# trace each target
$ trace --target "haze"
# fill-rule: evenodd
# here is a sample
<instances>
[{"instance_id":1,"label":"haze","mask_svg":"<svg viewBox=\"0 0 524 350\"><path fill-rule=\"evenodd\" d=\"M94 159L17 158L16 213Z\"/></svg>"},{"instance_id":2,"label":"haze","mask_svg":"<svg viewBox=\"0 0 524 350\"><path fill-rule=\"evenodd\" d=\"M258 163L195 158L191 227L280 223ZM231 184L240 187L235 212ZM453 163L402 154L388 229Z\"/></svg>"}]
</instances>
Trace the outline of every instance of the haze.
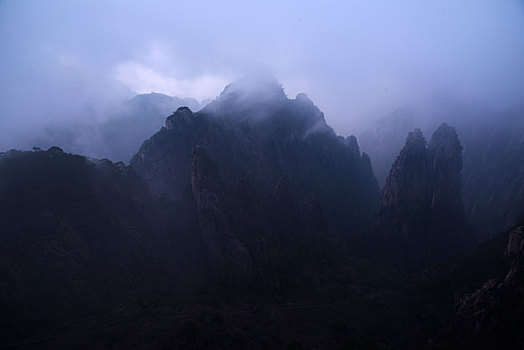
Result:
<instances>
[{"instance_id":1,"label":"haze","mask_svg":"<svg viewBox=\"0 0 524 350\"><path fill-rule=\"evenodd\" d=\"M44 128L58 122L95 122L106 117L106 112L138 93L159 92L174 96L195 98L199 101L217 96L227 83L247 75L260 74L274 76L282 83L288 96L293 97L299 92L306 92L325 114L327 122L341 135L357 133L374 120L402 105L417 103L445 95L479 108L503 110L524 101L524 1L512 1L356 1L185 1L44 1L0 0L0 151L12 148L27 148L27 142Z\"/></svg>"}]
</instances>

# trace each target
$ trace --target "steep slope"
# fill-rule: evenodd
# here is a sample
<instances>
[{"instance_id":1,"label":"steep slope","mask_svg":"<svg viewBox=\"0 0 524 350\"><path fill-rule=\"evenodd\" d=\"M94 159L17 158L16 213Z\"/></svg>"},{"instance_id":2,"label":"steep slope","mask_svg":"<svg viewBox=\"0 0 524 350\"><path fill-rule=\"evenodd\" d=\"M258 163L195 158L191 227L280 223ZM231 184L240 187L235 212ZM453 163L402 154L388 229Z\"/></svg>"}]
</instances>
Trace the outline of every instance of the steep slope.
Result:
<instances>
[{"instance_id":1,"label":"steep slope","mask_svg":"<svg viewBox=\"0 0 524 350\"><path fill-rule=\"evenodd\" d=\"M443 123L434 133L428 148L421 131L416 129L408 135L405 146L401 151L392 167L382 194L375 224L375 229L382 230L396 239L400 239L403 252L409 263L415 266L427 266L436 261L451 257L474 243L473 237L465 219L461 193L462 148L454 128Z\"/></svg>"},{"instance_id":2,"label":"steep slope","mask_svg":"<svg viewBox=\"0 0 524 350\"><path fill-rule=\"evenodd\" d=\"M198 213L203 242L206 249L210 264L218 281L233 285L239 285L250 282L252 278L252 265L251 258L246 248L233 232L224 208L226 204L225 190L220 178L215 162L209 156L203 147L195 147L193 154L192 177L192 186Z\"/></svg>"},{"instance_id":3,"label":"steep slope","mask_svg":"<svg viewBox=\"0 0 524 350\"><path fill-rule=\"evenodd\" d=\"M321 112L304 94L300 94L293 100L288 99L279 85L273 82L250 84L243 81L227 86L218 99L196 114L186 108L180 109L166 120L166 127L145 142L131 163L138 173L145 178L154 193L174 199L187 198L191 193L191 153L195 145L204 146L217 164L224 184L235 183L244 173L249 172L270 186L282 175L288 176L301 194L319 202L330 226L338 233L348 234L364 227L371 222L378 195L378 187L372 173L368 157L360 154L357 147L338 138L331 128L327 125Z\"/></svg>"}]
</instances>

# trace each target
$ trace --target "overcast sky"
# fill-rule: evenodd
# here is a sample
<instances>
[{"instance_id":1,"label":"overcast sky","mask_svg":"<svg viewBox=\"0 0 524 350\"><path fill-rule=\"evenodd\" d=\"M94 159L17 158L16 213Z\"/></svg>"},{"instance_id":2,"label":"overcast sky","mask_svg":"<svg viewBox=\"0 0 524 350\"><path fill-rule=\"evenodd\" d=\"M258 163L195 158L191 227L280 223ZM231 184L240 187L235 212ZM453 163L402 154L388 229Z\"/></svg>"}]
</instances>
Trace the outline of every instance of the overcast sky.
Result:
<instances>
[{"instance_id":1,"label":"overcast sky","mask_svg":"<svg viewBox=\"0 0 524 350\"><path fill-rule=\"evenodd\" d=\"M0 0L0 148L13 147L19 134L33 132L52 119L103 118L103 110L136 93L157 92L200 99L215 98L227 83L247 74L263 72L274 75L283 85L290 98L303 91L325 112L327 121L343 136L359 130L369 120L389 112L399 106L442 93L449 94L473 104L485 104L499 108L524 101L524 1L507 0L297 1L197 1L148 1Z\"/></svg>"}]
</instances>

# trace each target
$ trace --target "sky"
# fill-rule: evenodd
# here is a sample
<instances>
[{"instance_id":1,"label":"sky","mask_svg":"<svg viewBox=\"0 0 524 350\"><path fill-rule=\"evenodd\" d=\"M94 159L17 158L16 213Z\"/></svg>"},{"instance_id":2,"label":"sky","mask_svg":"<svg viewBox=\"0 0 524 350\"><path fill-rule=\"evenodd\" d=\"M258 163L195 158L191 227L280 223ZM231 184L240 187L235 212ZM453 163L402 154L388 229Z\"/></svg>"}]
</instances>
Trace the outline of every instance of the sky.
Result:
<instances>
[{"instance_id":1,"label":"sky","mask_svg":"<svg viewBox=\"0 0 524 350\"><path fill-rule=\"evenodd\" d=\"M303 1L241 1L91 0L0 0L0 150L17 146L17 139L34 133L54 121L102 120L107 110L138 93L157 92L200 100L216 97L228 82L253 74L268 74L279 80L290 98L304 91L325 114L327 122L341 135L356 133L375 119L401 106L445 94L481 107L501 109L524 101L524 0L503 0Z\"/></svg>"}]
</instances>

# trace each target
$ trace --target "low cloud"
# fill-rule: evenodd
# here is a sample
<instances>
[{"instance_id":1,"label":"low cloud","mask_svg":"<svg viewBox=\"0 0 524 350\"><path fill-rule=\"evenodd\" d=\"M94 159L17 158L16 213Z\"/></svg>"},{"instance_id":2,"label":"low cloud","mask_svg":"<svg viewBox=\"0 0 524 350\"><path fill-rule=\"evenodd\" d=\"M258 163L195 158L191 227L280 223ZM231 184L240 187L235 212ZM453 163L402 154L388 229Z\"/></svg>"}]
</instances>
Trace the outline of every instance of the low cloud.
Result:
<instances>
[{"instance_id":1,"label":"low cloud","mask_svg":"<svg viewBox=\"0 0 524 350\"><path fill-rule=\"evenodd\" d=\"M136 62L126 62L118 64L115 68L114 78L136 93L141 93L158 92L173 96L186 97L192 97L200 101L209 98L216 97L228 82L226 78L211 74L179 79L168 74L157 71L150 67Z\"/></svg>"}]
</instances>

